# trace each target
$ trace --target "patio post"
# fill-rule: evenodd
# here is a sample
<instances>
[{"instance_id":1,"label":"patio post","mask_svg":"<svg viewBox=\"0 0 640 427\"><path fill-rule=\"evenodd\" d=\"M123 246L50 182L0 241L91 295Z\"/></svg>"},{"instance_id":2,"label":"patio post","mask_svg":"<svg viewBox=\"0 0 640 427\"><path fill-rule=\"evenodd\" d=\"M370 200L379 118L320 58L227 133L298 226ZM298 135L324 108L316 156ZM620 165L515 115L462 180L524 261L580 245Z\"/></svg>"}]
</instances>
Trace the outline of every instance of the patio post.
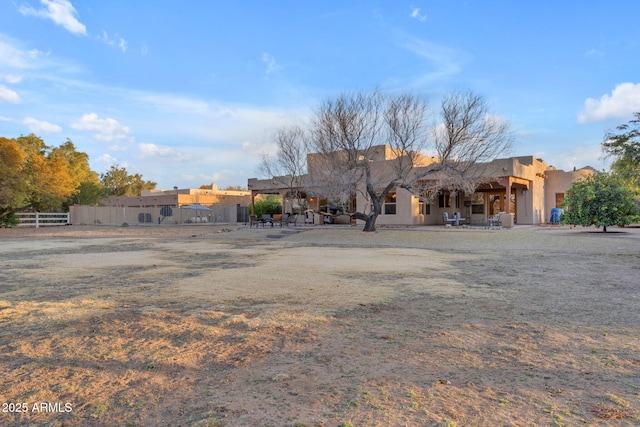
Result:
<instances>
[{"instance_id":1,"label":"patio post","mask_svg":"<svg viewBox=\"0 0 640 427\"><path fill-rule=\"evenodd\" d=\"M510 206L511 194L512 178L509 176L506 181L507 181L506 190L506 197L504 210L506 214L510 214Z\"/></svg>"},{"instance_id":2,"label":"patio post","mask_svg":"<svg viewBox=\"0 0 640 427\"><path fill-rule=\"evenodd\" d=\"M255 215L255 192L253 189L251 192L251 215Z\"/></svg>"}]
</instances>

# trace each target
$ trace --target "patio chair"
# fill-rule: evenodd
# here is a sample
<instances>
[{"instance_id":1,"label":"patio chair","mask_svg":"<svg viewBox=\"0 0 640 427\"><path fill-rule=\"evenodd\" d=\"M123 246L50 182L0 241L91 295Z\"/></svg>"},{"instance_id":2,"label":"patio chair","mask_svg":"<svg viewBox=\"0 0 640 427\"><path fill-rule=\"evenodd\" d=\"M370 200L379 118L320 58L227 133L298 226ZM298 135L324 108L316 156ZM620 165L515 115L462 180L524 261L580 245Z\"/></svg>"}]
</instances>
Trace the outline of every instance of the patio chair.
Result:
<instances>
[{"instance_id":1,"label":"patio chair","mask_svg":"<svg viewBox=\"0 0 640 427\"><path fill-rule=\"evenodd\" d=\"M257 229L257 227L259 223L257 216L258 215L249 215L249 226L250 228L254 226L254 224Z\"/></svg>"},{"instance_id":2,"label":"patio chair","mask_svg":"<svg viewBox=\"0 0 640 427\"><path fill-rule=\"evenodd\" d=\"M287 226L292 223L295 226L297 226L297 222L298 214L293 214L289 216L287 220Z\"/></svg>"},{"instance_id":3,"label":"patio chair","mask_svg":"<svg viewBox=\"0 0 640 427\"><path fill-rule=\"evenodd\" d=\"M290 215L289 213L284 213L280 218L280 219L275 220L274 218L274 223L280 226L281 228L285 223L288 227L288 219Z\"/></svg>"},{"instance_id":4,"label":"patio chair","mask_svg":"<svg viewBox=\"0 0 640 427\"><path fill-rule=\"evenodd\" d=\"M273 228L274 222L270 214L263 214L260 220L261 224L262 222L263 228L267 223L270 224Z\"/></svg>"},{"instance_id":5,"label":"patio chair","mask_svg":"<svg viewBox=\"0 0 640 427\"><path fill-rule=\"evenodd\" d=\"M449 224L453 224L456 220L455 218L449 218L447 212L442 213L443 219L445 225L451 223Z\"/></svg>"},{"instance_id":6,"label":"patio chair","mask_svg":"<svg viewBox=\"0 0 640 427\"><path fill-rule=\"evenodd\" d=\"M489 226L501 226L500 217L503 212L500 212L496 214L488 217L488 222Z\"/></svg>"},{"instance_id":7,"label":"patio chair","mask_svg":"<svg viewBox=\"0 0 640 427\"><path fill-rule=\"evenodd\" d=\"M307 224L314 224L314 211L310 210L306 210L308 211L305 211L305 218L304 223Z\"/></svg>"}]
</instances>

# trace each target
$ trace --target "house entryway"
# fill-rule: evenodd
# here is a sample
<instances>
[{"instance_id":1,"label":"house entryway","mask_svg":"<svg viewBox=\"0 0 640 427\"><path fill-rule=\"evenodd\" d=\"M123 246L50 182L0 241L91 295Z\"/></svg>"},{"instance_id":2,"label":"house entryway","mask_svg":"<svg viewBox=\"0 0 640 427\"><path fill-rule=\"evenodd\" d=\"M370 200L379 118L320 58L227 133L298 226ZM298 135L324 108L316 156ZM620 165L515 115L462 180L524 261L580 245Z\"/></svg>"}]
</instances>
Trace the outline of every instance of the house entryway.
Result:
<instances>
[{"instance_id":1,"label":"house entryway","mask_svg":"<svg viewBox=\"0 0 640 427\"><path fill-rule=\"evenodd\" d=\"M499 213L506 211L506 191L502 190L503 191L493 191L487 192L488 208L488 216L494 216ZM517 223L517 207L515 189L511 190L509 205L509 213L514 214L514 223Z\"/></svg>"}]
</instances>

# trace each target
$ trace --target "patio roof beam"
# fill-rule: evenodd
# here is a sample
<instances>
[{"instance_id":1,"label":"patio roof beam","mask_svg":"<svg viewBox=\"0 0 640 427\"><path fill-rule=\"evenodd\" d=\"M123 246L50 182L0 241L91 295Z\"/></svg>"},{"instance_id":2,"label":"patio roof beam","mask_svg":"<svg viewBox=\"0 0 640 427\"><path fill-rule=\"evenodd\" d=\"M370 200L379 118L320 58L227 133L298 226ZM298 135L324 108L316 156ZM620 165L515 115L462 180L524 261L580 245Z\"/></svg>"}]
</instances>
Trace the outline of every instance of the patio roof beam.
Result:
<instances>
[{"instance_id":1,"label":"patio roof beam","mask_svg":"<svg viewBox=\"0 0 640 427\"><path fill-rule=\"evenodd\" d=\"M522 178L512 177L511 178L511 183L512 185L515 184L523 185L525 190L529 190L529 186L531 182L531 181Z\"/></svg>"}]
</instances>

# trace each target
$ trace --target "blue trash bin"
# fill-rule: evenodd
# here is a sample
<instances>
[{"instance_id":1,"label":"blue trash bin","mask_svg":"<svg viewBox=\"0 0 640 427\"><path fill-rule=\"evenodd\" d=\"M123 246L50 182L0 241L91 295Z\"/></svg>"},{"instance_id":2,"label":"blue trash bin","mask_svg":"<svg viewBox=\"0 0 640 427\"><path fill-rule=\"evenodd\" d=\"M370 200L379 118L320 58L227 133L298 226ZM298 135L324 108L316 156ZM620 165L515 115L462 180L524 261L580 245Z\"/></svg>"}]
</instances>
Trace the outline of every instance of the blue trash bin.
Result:
<instances>
[{"instance_id":1,"label":"blue trash bin","mask_svg":"<svg viewBox=\"0 0 640 427\"><path fill-rule=\"evenodd\" d=\"M551 208L550 222L555 224L560 223L561 217L563 210L559 208L553 208L552 210Z\"/></svg>"}]
</instances>

